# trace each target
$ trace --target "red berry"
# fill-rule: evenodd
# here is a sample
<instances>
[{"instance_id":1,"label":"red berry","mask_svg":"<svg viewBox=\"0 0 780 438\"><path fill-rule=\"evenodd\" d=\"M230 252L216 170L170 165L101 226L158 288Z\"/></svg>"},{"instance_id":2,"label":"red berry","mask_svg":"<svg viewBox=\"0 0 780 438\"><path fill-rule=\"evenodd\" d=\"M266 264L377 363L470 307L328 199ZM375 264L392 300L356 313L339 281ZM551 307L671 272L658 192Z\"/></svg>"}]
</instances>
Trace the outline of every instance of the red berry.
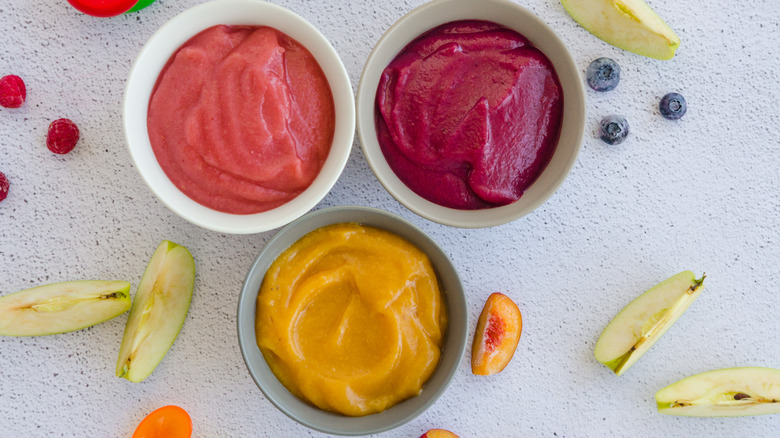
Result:
<instances>
[{"instance_id":1,"label":"red berry","mask_svg":"<svg viewBox=\"0 0 780 438\"><path fill-rule=\"evenodd\" d=\"M0 78L0 106L7 108L20 108L26 99L26 88L24 82L20 77L13 75L10 75Z\"/></svg>"},{"instance_id":2,"label":"red berry","mask_svg":"<svg viewBox=\"0 0 780 438\"><path fill-rule=\"evenodd\" d=\"M0 173L0 201L2 201L7 197L9 189L9 182L6 176L1 172Z\"/></svg>"},{"instance_id":3,"label":"red berry","mask_svg":"<svg viewBox=\"0 0 780 438\"><path fill-rule=\"evenodd\" d=\"M59 154L67 154L74 148L79 139L80 135L79 130L75 123L68 119L63 118L54 121L49 125L46 143L49 150L54 153Z\"/></svg>"}]
</instances>

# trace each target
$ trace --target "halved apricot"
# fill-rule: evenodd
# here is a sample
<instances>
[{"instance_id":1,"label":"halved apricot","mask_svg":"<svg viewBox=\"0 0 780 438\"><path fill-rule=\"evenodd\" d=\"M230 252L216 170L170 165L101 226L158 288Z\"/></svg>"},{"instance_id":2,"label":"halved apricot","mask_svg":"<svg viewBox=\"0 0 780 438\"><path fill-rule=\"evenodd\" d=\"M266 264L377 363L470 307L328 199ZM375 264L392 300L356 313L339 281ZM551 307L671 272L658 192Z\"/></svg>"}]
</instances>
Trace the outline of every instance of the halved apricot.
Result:
<instances>
[{"instance_id":1,"label":"halved apricot","mask_svg":"<svg viewBox=\"0 0 780 438\"><path fill-rule=\"evenodd\" d=\"M509 297L500 293L493 293L487 300L480 316L472 345L472 372L476 375L489 375L497 373L503 370L511 360L518 344L522 329L522 317L519 308Z\"/></svg>"},{"instance_id":2,"label":"halved apricot","mask_svg":"<svg viewBox=\"0 0 780 438\"><path fill-rule=\"evenodd\" d=\"M455 434L446 430L440 429L432 429L425 433L419 438L460 438Z\"/></svg>"}]
</instances>

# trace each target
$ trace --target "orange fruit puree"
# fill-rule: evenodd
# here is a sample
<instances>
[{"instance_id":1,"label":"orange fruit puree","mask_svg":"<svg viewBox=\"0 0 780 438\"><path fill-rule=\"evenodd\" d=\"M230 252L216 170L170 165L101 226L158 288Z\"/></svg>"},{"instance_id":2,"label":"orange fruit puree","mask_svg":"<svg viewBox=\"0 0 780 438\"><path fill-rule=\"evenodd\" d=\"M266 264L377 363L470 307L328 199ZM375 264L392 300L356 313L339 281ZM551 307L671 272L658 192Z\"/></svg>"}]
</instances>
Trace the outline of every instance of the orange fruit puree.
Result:
<instances>
[{"instance_id":1,"label":"orange fruit puree","mask_svg":"<svg viewBox=\"0 0 780 438\"><path fill-rule=\"evenodd\" d=\"M418 395L438 364L447 320L445 304L438 280L428 257L409 241L388 231L352 223L325 226L304 236L280 255L267 271L258 296L256 327L258 345L271 369L283 385L300 398L324 410L351 416L360 416L380 412L408 398Z\"/></svg>"}]
</instances>

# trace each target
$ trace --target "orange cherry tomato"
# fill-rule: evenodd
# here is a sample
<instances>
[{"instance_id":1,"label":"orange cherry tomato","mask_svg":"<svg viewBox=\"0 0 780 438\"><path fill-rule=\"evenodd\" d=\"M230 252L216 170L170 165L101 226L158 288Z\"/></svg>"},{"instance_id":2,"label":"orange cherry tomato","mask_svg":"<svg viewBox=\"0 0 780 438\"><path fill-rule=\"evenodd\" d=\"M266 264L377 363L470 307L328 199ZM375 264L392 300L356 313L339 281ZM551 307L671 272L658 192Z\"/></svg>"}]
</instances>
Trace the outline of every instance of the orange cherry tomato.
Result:
<instances>
[{"instance_id":1,"label":"orange cherry tomato","mask_svg":"<svg viewBox=\"0 0 780 438\"><path fill-rule=\"evenodd\" d=\"M151 413L143 419L133 434L132 438L190 438L192 434L192 422L190 417L185 410L177 406L170 405L159 408Z\"/></svg>"}]
</instances>

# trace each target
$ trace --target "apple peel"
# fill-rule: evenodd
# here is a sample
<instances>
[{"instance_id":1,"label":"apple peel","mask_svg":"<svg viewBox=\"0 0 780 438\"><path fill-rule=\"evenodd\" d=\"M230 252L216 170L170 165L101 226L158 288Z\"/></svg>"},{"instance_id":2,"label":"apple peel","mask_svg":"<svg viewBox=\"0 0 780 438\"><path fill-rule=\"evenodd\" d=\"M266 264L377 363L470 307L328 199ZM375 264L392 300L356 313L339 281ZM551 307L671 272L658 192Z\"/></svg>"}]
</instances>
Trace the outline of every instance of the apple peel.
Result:
<instances>
[{"instance_id":1,"label":"apple peel","mask_svg":"<svg viewBox=\"0 0 780 438\"><path fill-rule=\"evenodd\" d=\"M681 39L643 0L561 0L562 4L568 13L584 28L597 37L610 44L620 48L643 56L663 60L672 59L681 43Z\"/></svg>"},{"instance_id":2,"label":"apple peel","mask_svg":"<svg viewBox=\"0 0 780 438\"><path fill-rule=\"evenodd\" d=\"M151 374L166 354L176 339L184 323L191 301L195 278L195 264L191 253L184 247L169 241L163 241L152 256L139 285L128 317L116 367L116 376L135 382L140 382Z\"/></svg>"},{"instance_id":3,"label":"apple peel","mask_svg":"<svg viewBox=\"0 0 780 438\"><path fill-rule=\"evenodd\" d=\"M129 282L92 280L63 282L40 286L7 295L0 298L0 336L43 336L75 331L106 321L120 315L130 309L131 303L129 291L131 286Z\"/></svg>"},{"instance_id":4,"label":"apple peel","mask_svg":"<svg viewBox=\"0 0 780 438\"><path fill-rule=\"evenodd\" d=\"M613 318L597 341L595 349L596 359L620 376L656 343L698 297L702 291L705 275L697 279L691 271L683 271L649 289L626 306Z\"/></svg>"},{"instance_id":5,"label":"apple peel","mask_svg":"<svg viewBox=\"0 0 780 438\"><path fill-rule=\"evenodd\" d=\"M760 367L742 367L710 371L683 379L664 388L657 392L655 397L659 413L670 415L712 417L726 417L758 415L780 413L780 370Z\"/></svg>"}]
</instances>

